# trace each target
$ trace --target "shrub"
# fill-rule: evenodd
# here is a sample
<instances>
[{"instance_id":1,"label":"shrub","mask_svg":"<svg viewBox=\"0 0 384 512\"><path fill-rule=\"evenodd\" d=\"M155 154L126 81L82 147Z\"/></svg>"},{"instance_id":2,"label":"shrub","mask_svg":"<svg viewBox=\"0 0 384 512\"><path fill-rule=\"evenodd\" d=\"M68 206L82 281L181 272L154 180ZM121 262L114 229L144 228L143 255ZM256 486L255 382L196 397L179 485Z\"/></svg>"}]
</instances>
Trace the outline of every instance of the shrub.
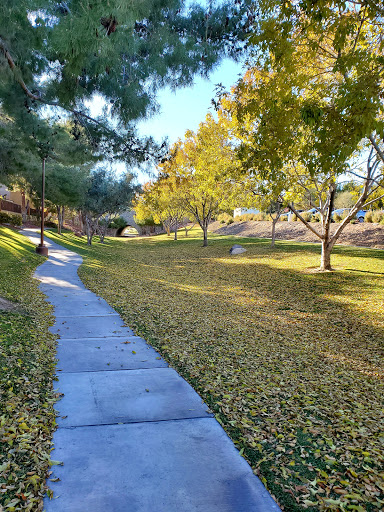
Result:
<instances>
[{"instance_id":1,"label":"shrub","mask_svg":"<svg viewBox=\"0 0 384 512\"><path fill-rule=\"evenodd\" d=\"M353 219L349 222L352 224L356 224L359 222L355 219Z\"/></svg>"},{"instance_id":2,"label":"shrub","mask_svg":"<svg viewBox=\"0 0 384 512\"><path fill-rule=\"evenodd\" d=\"M364 220L365 222L372 223L373 221L373 213L370 209L370 211L366 212Z\"/></svg>"},{"instance_id":3,"label":"shrub","mask_svg":"<svg viewBox=\"0 0 384 512\"><path fill-rule=\"evenodd\" d=\"M291 221L296 222L298 221L298 218L296 214L292 214L294 215L291 215Z\"/></svg>"},{"instance_id":4,"label":"shrub","mask_svg":"<svg viewBox=\"0 0 384 512\"><path fill-rule=\"evenodd\" d=\"M225 212L218 215L216 220L220 222L221 224L225 224L228 225L233 223L234 221L232 216Z\"/></svg>"},{"instance_id":5,"label":"shrub","mask_svg":"<svg viewBox=\"0 0 384 512\"><path fill-rule=\"evenodd\" d=\"M288 217L289 216L285 215L279 218L281 219L279 220L284 221L288 221Z\"/></svg>"},{"instance_id":6,"label":"shrub","mask_svg":"<svg viewBox=\"0 0 384 512\"><path fill-rule=\"evenodd\" d=\"M16 226L21 226L22 224L22 219L20 216L16 215L8 214L4 212L0 212L0 223L7 223Z\"/></svg>"},{"instance_id":7,"label":"shrub","mask_svg":"<svg viewBox=\"0 0 384 512\"><path fill-rule=\"evenodd\" d=\"M340 223L342 220L342 216L337 213L333 215L333 218L334 222Z\"/></svg>"},{"instance_id":8,"label":"shrub","mask_svg":"<svg viewBox=\"0 0 384 512\"><path fill-rule=\"evenodd\" d=\"M310 222L312 218L312 214L308 212L304 212L301 214L304 220L308 222Z\"/></svg>"},{"instance_id":9,"label":"shrub","mask_svg":"<svg viewBox=\"0 0 384 512\"><path fill-rule=\"evenodd\" d=\"M231 216L226 213L221 213L217 216L216 220L222 224L226 223L228 219Z\"/></svg>"},{"instance_id":10,"label":"shrub","mask_svg":"<svg viewBox=\"0 0 384 512\"><path fill-rule=\"evenodd\" d=\"M56 223L52 221L45 221L44 226L45 224L45 227L51 228L55 228L57 227L57 223Z\"/></svg>"},{"instance_id":11,"label":"shrub","mask_svg":"<svg viewBox=\"0 0 384 512\"><path fill-rule=\"evenodd\" d=\"M314 222L321 222L321 214L319 213L315 213L317 214L313 215L313 218Z\"/></svg>"},{"instance_id":12,"label":"shrub","mask_svg":"<svg viewBox=\"0 0 384 512\"><path fill-rule=\"evenodd\" d=\"M254 220L254 214L245 214L243 217L245 221L249 222L250 221Z\"/></svg>"},{"instance_id":13,"label":"shrub","mask_svg":"<svg viewBox=\"0 0 384 512\"><path fill-rule=\"evenodd\" d=\"M341 218L343 220L349 215L350 211L351 210L346 209L343 213L342 211Z\"/></svg>"},{"instance_id":14,"label":"shrub","mask_svg":"<svg viewBox=\"0 0 384 512\"><path fill-rule=\"evenodd\" d=\"M380 223L382 221L384 217L383 212L379 211L377 211L373 213L372 218L372 222L375 223Z\"/></svg>"},{"instance_id":15,"label":"shrub","mask_svg":"<svg viewBox=\"0 0 384 512\"><path fill-rule=\"evenodd\" d=\"M235 216L234 218L234 222L242 222L246 219L244 219L244 215L238 215L240 216Z\"/></svg>"},{"instance_id":16,"label":"shrub","mask_svg":"<svg viewBox=\"0 0 384 512\"><path fill-rule=\"evenodd\" d=\"M266 214L263 212L261 212L254 215L254 220L257 221L265 221L266 219Z\"/></svg>"},{"instance_id":17,"label":"shrub","mask_svg":"<svg viewBox=\"0 0 384 512\"><path fill-rule=\"evenodd\" d=\"M108 227L114 229L118 229L123 228L127 226L127 222L120 216L115 218L110 222L110 223Z\"/></svg>"}]
</instances>

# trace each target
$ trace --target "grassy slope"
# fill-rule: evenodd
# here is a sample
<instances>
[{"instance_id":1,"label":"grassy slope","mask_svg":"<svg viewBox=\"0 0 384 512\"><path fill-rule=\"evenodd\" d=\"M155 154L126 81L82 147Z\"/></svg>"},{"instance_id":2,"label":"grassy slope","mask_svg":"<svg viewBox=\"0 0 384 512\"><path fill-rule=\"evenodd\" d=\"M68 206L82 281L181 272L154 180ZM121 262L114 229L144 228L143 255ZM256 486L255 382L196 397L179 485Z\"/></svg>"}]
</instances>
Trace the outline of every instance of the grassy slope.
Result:
<instances>
[{"instance_id":1,"label":"grassy slope","mask_svg":"<svg viewBox=\"0 0 384 512\"><path fill-rule=\"evenodd\" d=\"M17 510L42 510L42 497L45 492L45 479L49 464L52 431L55 425L55 415L53 409L52 375L54 367L54 356L55 344L53 336L47 331L52 320L51 309L43 300L44 296L37 290L38 283L31 278L36 267L45 260L36 254L33 245L25 238L13 230L0 227L0 296L18 304L23 313L9 312L0 312L0 508L10 512Z\"/></svg>"},{"instance_id":2,"label":"grassy slope","mask_svg":"<svg viewBox=\"0 0 384 512\"><path fill-rule=\"evenodd\" d=\"M380 251L339 247L334 250L333 263L339 272L320 274L309 270L318 266L320 248L314 245L282 242L272 252L267 241L215 236L207 249L201 248L201 241L195 238L174 242L164 237L123 240L109 239L105 245L86 246L84 240L66 234L61 240L87 258L79 272L87 286L101 295L122 314L127 323L148 340L188 379L215 411L219 420L283 508L291 512L302 510L341 510L378 511L384 508L383 437L384 253ZM248 249L245 255L230 257L228 251L234 240Z\"/></svg>"}]
</instances>

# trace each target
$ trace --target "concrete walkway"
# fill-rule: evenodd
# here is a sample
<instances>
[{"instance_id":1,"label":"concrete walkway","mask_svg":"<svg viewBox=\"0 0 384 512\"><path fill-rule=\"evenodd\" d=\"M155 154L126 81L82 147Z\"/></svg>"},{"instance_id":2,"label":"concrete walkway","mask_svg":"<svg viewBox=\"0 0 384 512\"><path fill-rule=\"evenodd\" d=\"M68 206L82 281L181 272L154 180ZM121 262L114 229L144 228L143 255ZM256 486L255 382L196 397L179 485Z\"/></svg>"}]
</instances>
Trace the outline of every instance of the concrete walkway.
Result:
<instances>
[{"instance_id":1,"label":"concrete walkway","mask_svg":"<svg viewBox=\"0 0 384 512\"><path fill-rule=\"evenodd\" d=\"M35 275L41 282L41 288L55 308L56 323L51 330L59 335L57 374L58 378L57 388L64 396L56 405L59 427L54 436L52 459L62 461L64 465L54 466L52 478L60 480L48 483L54 493L54 500L45 499L44 505L47 512L271 512L280 510L196 392L141 338L136 336L106 302L85 288L77 274L82 259L79 255L47 240L50 258L38 268ZM36 232L24 230L24 234L38 244L39 236Z\"/></svg>"}]
</instances>

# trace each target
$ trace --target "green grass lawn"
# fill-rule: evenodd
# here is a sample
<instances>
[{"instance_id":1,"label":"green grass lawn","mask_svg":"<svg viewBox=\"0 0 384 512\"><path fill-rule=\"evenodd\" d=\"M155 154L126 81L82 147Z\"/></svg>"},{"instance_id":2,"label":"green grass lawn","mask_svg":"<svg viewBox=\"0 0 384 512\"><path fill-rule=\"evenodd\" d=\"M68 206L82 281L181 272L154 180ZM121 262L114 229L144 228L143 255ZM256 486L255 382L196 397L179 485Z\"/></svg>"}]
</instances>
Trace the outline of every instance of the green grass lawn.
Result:
<instances>
[{"instance_id":1,"label":"green grass lawn","mask_svg":"<svg viewBox=\"0 0 384 512\"><path fill-rule=\"evenodd\" d=\"M47 330L53 319L50 306L44 301L44 295L38 291L38 282L31 277L35 269L45 259L35 254L35 247L24 237L13 230L0 227L0 296L18 305L18 311L0 311L0 509L7 512L41 510L42 503L41 499L46 490L45 481L50 464L51 437L55 424L55 414L53 408L54 394L52 390L52 376L54 372L54 362L55 346L54 338Z\"/></svg>"},{"instance_id":2,"label":"green grass lawn","mask_svg":"<svg viewBox=\"0 0 384 512\"><path fill-rule=\"evenodd\" d=\"M320 249L318 245L280 242L273 251L266 240L212 237L207 248L202 248L199 230L194 230L191 237L174 242L165 236L131 239L107 239L106 243L87 247L84 240L70 234L50 236L82 254L85 259L79 273L86 285L107 300L136 332L150 341L195 388L214 411L218 419L284 510L292 512L302 510L378 511L384 509L383 386L384 305L384 251L337 247L333 256L334 273L319 273L312 271L319 266ZM248 249L244 255L229 257L229 249L235 241Z\"/></svg>"}]
</instances>

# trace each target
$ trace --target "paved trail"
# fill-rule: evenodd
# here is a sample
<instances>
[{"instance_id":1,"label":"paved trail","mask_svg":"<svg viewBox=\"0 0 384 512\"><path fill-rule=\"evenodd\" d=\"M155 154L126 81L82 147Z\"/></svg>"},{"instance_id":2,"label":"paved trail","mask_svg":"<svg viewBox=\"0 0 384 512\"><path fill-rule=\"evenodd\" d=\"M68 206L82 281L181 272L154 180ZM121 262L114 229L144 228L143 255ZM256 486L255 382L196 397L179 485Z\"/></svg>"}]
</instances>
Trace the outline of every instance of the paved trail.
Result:
<instances>
[{"instance_id":1,"label":"paved trail","mask_svg":"<svg viewBox=\"0 0 384 512\"><path fill-rule=\"evenodd\" d=\"M76 272L83 259L77 254L49 241L49 259L38 268L35 275L41 282L41 288L55 308L56 323L51 330L60 336L58 348L57 389L65 395L56 405L59 427L54 436L53 460L63 461L63 466L53 466L54 473L51 477L61 480L49 483L56 499L45 499L44 507L47 512L276 512L280 510L201 399L185 380L169 367L156 351L124 325L119 315L103 300L85 288ZM39 234L27 230L23 233L38 244Z\"/></svg>"}]
</instances>

